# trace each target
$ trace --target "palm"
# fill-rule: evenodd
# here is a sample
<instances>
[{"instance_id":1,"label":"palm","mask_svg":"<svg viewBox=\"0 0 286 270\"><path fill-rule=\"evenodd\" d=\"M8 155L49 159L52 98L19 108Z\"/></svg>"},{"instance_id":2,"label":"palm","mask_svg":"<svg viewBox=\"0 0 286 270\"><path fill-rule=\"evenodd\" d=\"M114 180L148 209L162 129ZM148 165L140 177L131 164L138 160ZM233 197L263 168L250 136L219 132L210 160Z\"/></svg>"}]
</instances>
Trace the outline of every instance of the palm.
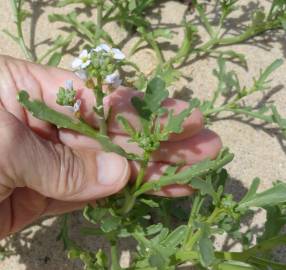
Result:
<instances>
[{"instance_id":1,"label":"palm","mask_svg":"<svg viewBox=\"0 0 286 270\"><path fill-rule=\"evenodd\" d=\"M92 92L84 88L83 83L71 72L59 69L40 66L6 57L0 57L0 95L2 106L6 110L14 115L40 136L56 143L63 143L73 148L89 149L94 148L100 149L100 145L88 138L63 130L58 130L54 127L35 118L25 111L16 100L17 92L21 89L27 90L32 98L41 100L57 110L67 113L66 109L55 104L58 87L64 85L67 79L73 79L75 88L80 89L80 94L83 101L83 111L84 117L91 124L96 125L96 119L92 110L94 100ZM201 114L197 111L185 122L183 134L173 136L169 142L162 143L161 147L153 156L153 162L147 172L147 178L155 178L162 173L168 163L186 160L189 165L208 157L214 158L222 146L218 136L203 127ZM13 214L14 218L13 223L5 226L13 226L10 231L15 231L44 214L59 213L71 210L80 207L83 203L67 203L45 197L30 189L24 187L17 189L5 200L0 205L0 220L13 220L6 217ZM106 101L106 105L113 108L109 127L114 141L130 152L140 152L139 148L135 145L128 143L128 139L116 124L114 116L118 113L124 114L135 127L139 125L136 115L129 101L133 94L130 90L122 88L110 96ZM174 196L187 194L191 191L189 187L172 186L161 191L160 195ZM187 105L183 102L168 100L165 105L179 111ZM138 167L136 163L131 163L132 176L136 175Z\"/></svg>"}]
</instances>

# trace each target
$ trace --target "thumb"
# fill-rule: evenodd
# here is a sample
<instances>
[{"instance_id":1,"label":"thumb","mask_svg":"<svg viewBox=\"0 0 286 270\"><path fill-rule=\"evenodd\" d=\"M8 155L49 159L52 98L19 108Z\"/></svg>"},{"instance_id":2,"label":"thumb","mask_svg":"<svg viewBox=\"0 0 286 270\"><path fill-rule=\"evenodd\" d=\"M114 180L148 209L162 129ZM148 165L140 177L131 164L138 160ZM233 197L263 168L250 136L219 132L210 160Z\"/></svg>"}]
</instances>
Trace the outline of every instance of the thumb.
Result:
<instances>
[{"instance_id":1,"label":"thumb","mask_svg":"<svg viewBox=\"0 0 286 270\"><path fill-rule=\"evenodd\" d=\"M6 193L17 187L27 187L36 191L45 196L63 201L84 201L102 198L120 191L127 183L130 173L128 162L126 159L114 153L107 153L99 151L74 150L61 144L55 144L39 137L10 113L1 110L0 113L0 186L5 187ZM4 195L0 191L0 197Z\"/></svg>"}]
</instances>

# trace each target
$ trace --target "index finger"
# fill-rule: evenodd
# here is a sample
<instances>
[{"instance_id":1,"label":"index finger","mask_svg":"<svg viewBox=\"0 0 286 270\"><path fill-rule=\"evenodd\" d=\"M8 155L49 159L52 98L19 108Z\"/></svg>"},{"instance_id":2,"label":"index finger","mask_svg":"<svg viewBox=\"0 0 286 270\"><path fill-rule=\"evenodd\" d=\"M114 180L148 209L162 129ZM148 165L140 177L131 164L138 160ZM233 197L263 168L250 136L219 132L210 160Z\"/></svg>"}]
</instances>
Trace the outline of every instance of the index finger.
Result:
<instances>
[{"instance_id":1,"label":"index finger","mask_svg":"<svg viewBox=\"0 0 286 270\"><path fill-rule=\"evenodd\" d=\"M42 66L30 63L27 63L31 72L40 84L41 84L43 101L50 107L67 114L72 114L63 107L56 104L56 96L59 87L65 85L65 80L73 80L74 82L75 89L79 89L79 96L82 101L82 111L83 117L90 125L97 127L98 125L98 120L93 110L93 107L95 103L95 98L92 90L85 87L84 82L73 73L66 70L55 68ZM112 108L109 118L108 128L111 133L118 134L125 134L125 133L118 124L115 117L119 114L123 115L131 124L136 129L140 128L140 122L136 112L131 103L131 98L136 95L142 95L142 92L132 90L132 89L124 87L119 87L115 92L105 98L104 103L107 111L111 106ZM176 141L188 138L198 133L203 127L203 117L201 112L196 108L190 116L186 118L183 124L183 131L179 134L172 134L170 138L171 141ZM175 115L188 107L188 103L183 101L169 98L163 102L163 106L174 111ZM167 117L162 117L162 125L167 121ZM33 98L32 92L31 97Z\"/></svg>"}]
</instances>

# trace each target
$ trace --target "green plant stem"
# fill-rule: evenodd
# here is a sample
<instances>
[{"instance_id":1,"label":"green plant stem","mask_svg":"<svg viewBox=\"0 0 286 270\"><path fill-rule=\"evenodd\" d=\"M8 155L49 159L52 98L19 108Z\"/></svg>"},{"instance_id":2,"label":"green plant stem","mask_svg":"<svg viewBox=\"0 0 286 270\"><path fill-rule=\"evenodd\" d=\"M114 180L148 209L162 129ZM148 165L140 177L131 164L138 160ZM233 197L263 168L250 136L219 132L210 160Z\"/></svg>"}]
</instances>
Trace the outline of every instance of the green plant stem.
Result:
<instances>
[{"instance_id":1,"label":"green plant stem","mask_svg":"<svg viewBox=\"0 0 286 270\"><path fill-rule=\"evenodd\" d=\"M278 29L282 28L280 22L277 20L272 22L267 22L258 27L252 28L254 27L251 27L242 34L238 36L234 37L224 38L218 41L218 45L226 46L244 42L253 37L261 34L267 31L272 30Z\"/></svg>"},{"instance_id":2,"label":"green plant stem","mask_svg":"<svg viewBox=\"0 0 286 270\"><path fill-rule=\"evenodd\" d=\"M16 0L12 0L11 3L14 16L15 22L17 29L17 35L18 35L17 39L18 43L26 58L32 61L35 61L35 57L33 56L31 52L26 45L24 40L22 28L22 21L20 17L21 15L21 11L22 1L20 0L18 1L18 5Z\"/></svg>"},{"instance_id":3,"label":"green plant stem","mask_svg":"<svg viewBox=\"0 0 286 270\"><path fill-rule=\"evenodd\" d=\"M191 234L188 240L187 240L185 245L184 245L183 249L190 250L192 250L194 245L198 240L201 236L202 232L201 229L198 229L192 236ZM206 221L206 223L210 225L214 223L217 218L223 211L223 209L215 208L215 209L211 215Z\"/></svg>"},{"instance_id":4,"label":"green plant stem","mask_svg":"<svg viewBox=\"0 0 286 270\"><path fill-rule=\"evenodd\" d=\"M219 87L215 90L215 91L212 98L211 103L212 107L213 107L218 97L220 92Z\"/></svg>"},{"instance_id":5,"label":"green plant stem","mask_svg":"<svg viewBox=\"0 0 286 270\"><path fill-rule=\"evenodd\" d=\"M247 263L262 260L256 256L274 249L275 248L282 245L285 245L286 241L286 235L281 235L283 236L278 236L264 241L258 244L253 247L243 251L244 252L229 252L219 251L215 252L216 258L226 260L235 260ZM178 254L178 258L183 261L190 261L199 259L199 253L192 251L191 247L196 243L200 236L200 229L190 238L187 248L182 248ZM215 220L222 210L216 209L206 222L211 225ZM279 269L285 269L283 268L276 268ZM279 263L278 266L280 267Z\"/></svg>"},{"instance_id":6,"label":"green plant stem","mask_svg":"<svg viewBox=\"0 0 286 270\"><path fill-rule=\"evenodd\" d=\"M153 49L154 50L160 66L161 65L165 62L164 54L163 56L163 54L159 46L158 47L158 43L154 40L150 40L148 41L150 45Z\"/></svg>"},{"instance_id":7,"label":"green plant stem","mask_svg":"<svg viewBox=\"0 0 286 270\"><path fill-rule=\"evenodd\" d=\"M96 111L98 115L99 119L99 125L100 133L104 135L108 134L107 133L107 126L104 113L103 99L104 95L102 88L102 80L101 76L98 76L97 79L97 84L94 88L94 91L96 99Z\"/></svg>"},{"instance_id":8,"label":"green plant stem","mask_svg":"<svg viewBox=\"0 0 286 270\"><path fill-rule=\"evenodd\" d=\"M195 165L190 168L171 176L163 176L158 179L153 179L143 184L133 195L137 197L144 193L148 192L149 191L160 189L165 186L176 183L181 183L179 182L186 184L187 182L186 180L190 181L192 179L196 177L202 177L208 173L209 171L205 170L204 168L196 170L200 163L196 165ZM215 160L211 161L213 163L211 167L213 167L210 169L214 171L216 170L223 167L225 165L230 162L233 158L233 154L229 153L228 154L223 157L223 158L219 160ZM181 181L184 180L186 181Z\"/></svg>"},{"instance_id":9,"label":"green plant stem","mask_svg":"<svg viewBox=\"0 0 286 270\"><path fill-rule=\"evenodd\" d=\"M143 182L145 174L146 174L146 170L150 159L150 154L145 152L143 156L143 160L140 164L140 170L136 179L134 187L132 191L134 191L131 193L133 193L138 190Z\"/></svg>"},{"instance_id":10,"label":"green plant stem","mask_svg":"<svg viewBox=\"0 0 286 270\"><path fill-rule=\"evenodd\" d=\"M143 182L144 178L150 158L150 153L146 153L146 151L143 156L143 160L141 161L140 162L140 169L138 175L132 188L130 193L126 191L125 195L125 199L123 207L118 211L119 213L126 214L130 212L135 204L136 200L136 197L135 192L139 189Z\"/></svg>"},{"instance_id":11,"label":"green plant stem","mask_svg":"<svg viewBox=\"0 0 286 270\"><path fill-rule=\"evenodd\" d=\"M246 250L243 252L244 256L253 256L257 254L258 253L263 253L268 251L278 246L286 244L286 235L279 235L279 236L271 238L267 240L265 240L251 248Z\"/></svg>"},{"instance_id":12,"label":"green plant stem","mask_svg":"<svg viewBox=\"0 0 286 270\"><path fill-rule=\"evenodd\" d=\"M111 248L110 247L111 253L111 270L121 270L121 268L119 262L118 253L117 242L115 240L111 240L110 242Z\"/></svg>"},{"instance_id":13,"label":"green plant stem","mask_svg":"<svg viewBox=\"0 0 286 270\"><path fill-rule=\"evenodd\" d=\"M247 116L261 120L268 123L273 123L273 120L271 116L264 115L258 112L248 111L241 108L232 108L232 104L227 104L222 106L208 110L204 112L204 117L206 117L207 118L217 114L224 111L227 112L231 112L237 114L243 114Z\"/></svg>"},{"instance_id":14,"label":"green plant stem","mask_svg":"<svg viewBox=\"0 0 286 270\"><path fill-rule=\"evenodd\" d=\"M286 269L286 265L271 261L261 258L255 257L251 257L248 261L256 266L260 266L265 267L266 265L268 269L275 270L284 270Z\"/></svg>"},{"instance_id":15,"label":"green plant stem","mask_svg":"<svg viewBox=\"0 0 286 270\"><path fill-rule=\"evenodd\" d=\"M103 19L102 21L103 15L103 4L101 1L97 7L97 19L96 34L95 36L96 42L99 42L101 37L101 30L103 26Z\"/></svg>"},{"instance_id":16,"label":"green plant stem","mask_svg":"<svg viewBox=\"0 0 286 270\"><path fill-rule=\"evenodd\" d=\"M195 197L193 202L191 211L188 222L188 231L187 236L184 241L184 246L186 245L188 241L191 237L193 230L192 226L195 219L200 210L204 200L202 198L199 192Z\"/></svg>"},{"instance_id":17,"label":"green plant stem","mask_svg":"<svg viewBox=\"0 0 286 270\"><path fill-rule=\"evenodd\" d=\"M127 189L124 190L125 194L125 198L124 203L121 209L120 209L116 212L121 215L125 215L129 213L132 209L135 204L136 200L136 197L130 194L128 190L127 192Z\"/></svg>"},{"instance_id":18,"label":"green plant stem","mask_svg":"<svg viewBox=\"0 0 286 270\"><path fill-rule=\"evenodd\" d=\"M266 22L264 23L259 26L253 27L254 26L249 27L246 31L241 34L237 36L222 38L216 37L212 39L211 39L203 45L196 49L196 51L205 51L212 48L216 46L227 46L236 44L241 43L248 40L249 39L261 34L269 30L279 29L282 28L280 23L279 20L274 20L276 21Z\"/></svg>"}]
</instances>

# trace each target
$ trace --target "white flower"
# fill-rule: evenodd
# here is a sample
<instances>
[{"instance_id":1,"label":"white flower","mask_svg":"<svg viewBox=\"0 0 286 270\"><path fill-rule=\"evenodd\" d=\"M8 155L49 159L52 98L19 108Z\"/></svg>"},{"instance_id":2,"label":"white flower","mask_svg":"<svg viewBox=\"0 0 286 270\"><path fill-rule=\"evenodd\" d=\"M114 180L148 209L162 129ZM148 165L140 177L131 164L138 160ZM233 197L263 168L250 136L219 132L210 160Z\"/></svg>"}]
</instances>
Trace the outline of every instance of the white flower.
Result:
<instances>
[{"instance_id":1,"label":"white flower","mask_svg":"<svg viewBox=\"0 0 286 270\"><path fill-rule=\"evenodd\" d=\"M65 88L70 91L73 90L73 81L71 80L66 80L65 83Z\"/></svg>"},{"instance_id":2,"label":"white flower","mask_svg":"<svg viewBox=\"0 0 286 270\"><path fill-rule=\"evenodd\" d=\"M125 55L124 54L120 49L116 48L112 48L113 58L117 60L121 60L125 59Z\"/></svg>"},{"instance_id":3,"label":"white flower","mask_svg":"<svg viewBox=\"0 0 286 270\"><path fill-rule=\"evenodd\" d=\"M119 75L118 72L115 72L111 74L106 76L105 79L105 83L112 85L113 88L116 88L120 86L122 82L122 80L121 80Z\"/></svg>"},{"instance_id":4,"label":"white flower","mask_svg":"<svg viewBox=\"0 0 286 270\"><path fill-rule=\"evenodd\" d=\"M71 112L74 113L76 113L80 111L81 103L82 103L80 99L77 99L73 106L63 106L66 108Z\"/></svg>"},{"instance_id":5,"label":"white flower","mask_svg":"<svg viewBox=\"0 0 286 270\"><path fill-rule=\"evenodd\" d=\"M92 50L95 52L102 52L107 53L105 54L111 53L114 59L118 60L122 60L125 59L125 55L124 54L120 49L116 48L111 48L106 44L102 44L98 46L94 49Z\"/></svg>"},{"instance_id":6,"label":"white flower","mask_svg":"<svg viewBox=\"0 0 286 270\"><path fill-rule=\"evenodd\" d=\"M87 81L88 75L87 77L87 72L85 70L81 69L76 71L75 70L75 74L81 79L85 81L86 79Z\"/></svg>"},{"instance_id":7,"label":"white flower","mask_svg":"<svg viewBox=\"0 0 286 270\"><path fill-rule=\"evenodd\" d=\"M85 49L80 53L79 57L74 60L72 64L72 68L76 70L84 69L89 66L91 62L90 57L91 59L91 54Z\"/></svg>"},{"instance_id":8,"label":"white flower","mask_svg":"<svg viewBox=\"0 0 286 270\"><path fill-rule=\"evenodd\" d=\"M94 49L95 52L99 52L103 51L107 53L108 53L112 50L111 49L107 44L101 44Z\"/></svg>"}]
</instances>

